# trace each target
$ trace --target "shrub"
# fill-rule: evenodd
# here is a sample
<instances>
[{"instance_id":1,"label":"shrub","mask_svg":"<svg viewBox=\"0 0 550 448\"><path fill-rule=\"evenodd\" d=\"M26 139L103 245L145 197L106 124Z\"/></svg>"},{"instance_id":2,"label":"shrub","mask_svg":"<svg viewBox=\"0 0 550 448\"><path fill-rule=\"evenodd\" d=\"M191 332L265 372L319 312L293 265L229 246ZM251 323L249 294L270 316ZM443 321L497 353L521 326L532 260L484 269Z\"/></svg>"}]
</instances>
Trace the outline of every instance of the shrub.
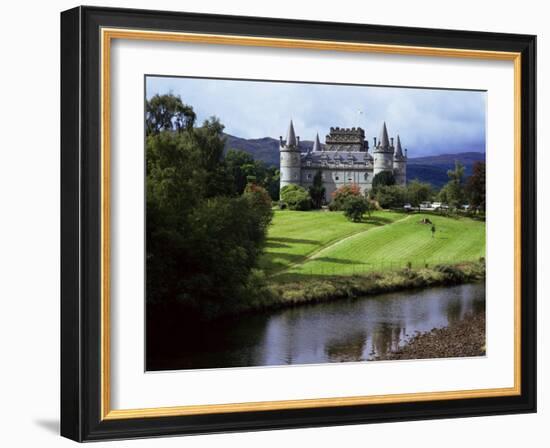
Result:
<instances>
[{"instance_id":1,"label":"shrub","mask_svg":"<svg viewBox=\"0 0 550 448\"><path fill-rule=\"evenodd\" d=\"M344 204L347 198L352 197L361 197L361 192L360 188L357 184L343 185L331 194L333 199L328 209L335 211L336 210L343 210Z\"/></svg>"},{"instance_id":2,"label":"shrub","mask_svg":"<svg viewBox=\"0 0 550 448\"><path fill-rule=\"evenodd\" d=\"M312 206L312 203L310 195L306 189L300 186L296 185L286 185L281 191L281 201L285 203L290 210L296 210L303 211L310 210Z\"/></svg>"},{"instance_id":3,"label":"shrub","mask_svg":"<svg viewBox=\"0 0 550 448\"><path fill-rule=\"evenodd\" d=\"M359 196L350 196L345 199L342 208L346 217L350 220L354 222L361 222L363 215L370 209L370 205L366 198Z\"/></svg>"}]
</instances>

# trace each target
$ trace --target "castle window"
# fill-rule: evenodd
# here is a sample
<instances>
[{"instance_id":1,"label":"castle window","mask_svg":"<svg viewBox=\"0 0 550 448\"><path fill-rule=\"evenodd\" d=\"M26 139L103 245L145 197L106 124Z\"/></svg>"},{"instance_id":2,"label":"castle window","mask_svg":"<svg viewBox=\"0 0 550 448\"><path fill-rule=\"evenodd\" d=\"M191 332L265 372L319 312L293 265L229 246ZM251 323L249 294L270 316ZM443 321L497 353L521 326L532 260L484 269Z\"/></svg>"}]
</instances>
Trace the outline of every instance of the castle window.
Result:
<instances>
[{"instance_id":1,"label":"castle window","mask_svg":"<svg viewBox=\"0 0 550 448\"><path fill-rule=\"evenodd\" d=\"M350 176L348 179L349 182L352 182L353 180L352 176L351 178Z\"/></svg>"},{"instance_id":2,"label":"castle window","mask_svg":"<svg viewBox=\"0 0 550 448\"><path fill-rule=\"evenodd\" d=\"M364 176L364 180L367 181L368 179L368 173L365 173Z\"/></svg>"},{"instance_id":3,"label":"castle window","mask_svg":"<svg viewBox=\"0 0 550 448\"><path fill-rule=\"evenodd\" d=\"M311 166L311 161L308 160L306 163L308 167Z\"/></svg>"},{"instance_id":4,"label":"castle window","mask_svg":"<svg viewBox=\"0 0 550 448\"><path fill-rule=\"evenodd\" d=\"M335 176L335 180L338 181L339 180L339 176Z\"/></svg>"},{"instance_id":5,"label":"castle window","mask_svg":"<svg viewBox=\"0 0 550 448\"><path fill-rule=\"evenodd\" d=\"M312 175L311 174L307 174L307 179L311 179L312 177Z\"/></svg>"}]
</instances>

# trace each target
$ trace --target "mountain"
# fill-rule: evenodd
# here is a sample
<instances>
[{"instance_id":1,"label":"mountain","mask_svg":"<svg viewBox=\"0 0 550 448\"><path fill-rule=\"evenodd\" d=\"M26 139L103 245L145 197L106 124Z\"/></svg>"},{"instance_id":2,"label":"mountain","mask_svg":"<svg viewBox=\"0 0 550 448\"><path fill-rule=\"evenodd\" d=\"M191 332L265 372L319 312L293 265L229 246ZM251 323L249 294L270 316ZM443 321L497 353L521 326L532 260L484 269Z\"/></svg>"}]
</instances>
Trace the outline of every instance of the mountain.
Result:
<instances>
[{"instance_id":1,"label":"mountain","mask_svg":"<svg viewBox=\"0 0 550 448\"><path fill-rule=\"evenodd\" d=\"M432 184L435 187L439 188L448 182L447 170L454 169L455 161L458 161L464 165L465 169L465 177L471 176L473 164L478 161L485 161L485 153L481 152L463 152L464 153L434 155L414 158L409 158L407 166L407 178L410 180L415 179Z\"/></svg>"},{"instance_id":2,"label":"mountain","mask_svg":"<svg viewBox=\"0 0 550 448\"><path fill-rule=\"evenodd\" d=\"M485 160L485 153L481 152L470 152L447 154L409 158L407 168L407 178L410 180L415 179L432 184L435 187L439 188L445 184L448 180L447 171L454 168L455 159L465 166L465 176L471 175L472 171L472 167L475 162ZM267 137L256 139L243 139L229 134L225 134L226 140L226 149L236 149L244 151L254 156L255 159L264 161L268 165L279 166L279 140L273 138ZM300 141L300 145L305 149L313 148L313 141Z\"/></svg>"},{"instance_id":3,"label":"mountain","mask_svg":"<svg viewBox=\"0 0 550 448\"><path fill-rule=\"evenodd\" d=\"M224 134L226 141L226 150L231 149L241 150L250 154L257 160L264 161L269 166L279 166L279 140L273 138L267 137L256 139L245 139L233 136L229 134ZM300 145L305 149L309 149L313 147L313 141L305 141L301 140Z\"/></svg>"}]
</instances>

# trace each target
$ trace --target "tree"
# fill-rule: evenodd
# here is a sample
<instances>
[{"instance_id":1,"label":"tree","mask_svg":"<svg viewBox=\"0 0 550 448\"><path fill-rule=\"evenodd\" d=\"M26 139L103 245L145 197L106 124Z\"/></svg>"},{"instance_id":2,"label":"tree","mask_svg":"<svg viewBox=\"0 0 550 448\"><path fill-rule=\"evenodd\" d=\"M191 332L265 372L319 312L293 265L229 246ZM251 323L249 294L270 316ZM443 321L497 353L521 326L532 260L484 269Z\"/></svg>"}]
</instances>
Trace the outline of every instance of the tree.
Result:
<instances>
[{"instance_id":1,"label":"tree","mask_svg":"<svg viewBox=\"0 0 550 448\"><path fill-rule=\"evenodd\" d=\"M271 199L275 201L279 199L279 170L275 167L267 167L265 163L254 159L252 155L244 151L235 149L229 149L226 154L225 159L226 168L228 172L233 179L233 186L235 194L242 194L250 181L258 185L264 187L270 195Z\"/></svg>"},{"instance_id":2,"label":"tree","mask_svg":"<svg viewBox=\"0 0 550 448\"><path fill-rule=\"evenodd\" d=\"M298 210L303 211L310 210L312 205L311 197L306 189L300 186L293 184L286 186L282 188L280 196L281 196L281 201L291 210Z\"/></svg>"},{"instance_id":3,"label":"tree","mask_svg":"<svg viewBox=\"0 0 550 448\"><path fill-rule=\"evenodd\" d=\"M255 161L252 155L241 150L229 149L225 156L225 161L227 169L233 179L234 190L236 194L242 194L244 191L248 182L247 179L251 176L256 176L256 168Z\"/></svg>"},{"instance_id":4,"label":"tree","mask_svg":"<svg viewBox=\"0 0 550 448\"><path fill-rule=\"evenodd\" d=\"M461 207L465 200L463 180L464 172L464 166L460 162L456 161L454 170L448 170L447 174L449 178L449 182L443 187L440 193L440 198L443 202L447 202L450 207L457 209Z\"/></svg>"},{"instance_id":5,"label":"tree","mask_svg":"<svg viewBox=\"0 0 550 448\"><path fill-rule=\"evenodd\" d=\"M265 177L263 184L270 196L273 201L278 201L280 194L280 172L278 168L272 166L267 169Z\"/></svg>"},{"instance_id":6,"label":"tree","mask_svg":"<svg viewBox=\"0 0 550 448\"><path fill-rule=\"evenodd\" d=\"M228 174L223 156L224 146L223 125L214 118L204 121L202 126L165 129L149 134L146 141L146 270L147 305L163 304L165 309L185 310L195 316L214 316L226 309L238 307L239 302L246 299L258 258L264 247L267 229L272 216L271 201L266 191L258 186L251 186L238 196L233 192L233 178Z\"/></svg>"},{"instance_id":7,"label":"tree","mask_svg":"<svg viewBox=\"0 0 550 448\"><path fill-rule=\"evenodd\" d=\"M363 216L366 212L370 211L370 203L365 197L361 196L350 196L345 199L343 206L344 215L350 220L354 222L358 222L362 221Z\"/></svg>"},{"instance_id":8,"label":"tree","mask_svg":"<svg viewBox=\"0 0 550 448\"><path fill-rule=\"evenodd\" d=\"M471 208L485 211L486 203L486 166L485 162L476 162L473 166L473 170L472 175L468 178L466 186L466 192L469 202Z\"/></svg>"},{"instance_id":9,"label":"tree","mask_svg":"<svg viewBox=\"0 0 550 448\"><path fill-rule=\"evenodd\" d=\"M332 201L329 206L331 210L343 210L344 203L347 198L351 196L361 196L361 191L360 187L356 184L348 184L340 187L332 193Z\"/></svg>"},{"instance_id":10,"label":"tree","mask_svg":"<svg viewBox=\"0 0 550 448\"><path fill-rule=\"evenodd\" d=\"M373 193L375 198L379 203L380 207L385 208L401 208L406 203L408 196L407 188L403 186L393 185L387 186L379 186Z\"/></svg>"},{"instance_id":11,"label":"tree","mask_svg":"<svg viewBox=\"0 0 550 448\"><path fill-rule=\"evenodd\" d=\"M372 187L375 191L378 187L383 186L388 186L395 185L395 179L394 174L390 171L381 171L375 175L372 182Z\"/></svg>"},{"instance_id":12,"label":"tree","mask_svg":"<svg viewBox=\"0 0 550 448\"><path fill-rule=\"evenodd\" d=\"M313 208L320 209L323 203L325 195L325 188L323 185L322 174L321 170L318 170L315 175L313 179L313 185L309 189L309 193L311 197L312 201Z\"/></svg>"},{"instance_id":13,"label":"tree","mask_svg":"<svg viewBox=\"0 0 550 448\"><path fill-rule=\"evenodd\" d=\"M191 106L185 105L179 96L175 96L171 94L161 95L157 94L146 102L146 135L157 134L162 131L170 130L179 131L193 127L196 119L196 115Z\"/></svg>"},{"instance_id":14,"label":"tree","mask_svg":"<svg viewBox=\"0 0 550 448\"><path fill-rule=\"evenodd\" d=\"M414 207L419 208L421 203L429 200L432 196L432 189L430 184L426 183L419 182L418 180L413 180L407 184L406 188L407 192L406 197L407 201Z\"/></svg>"}]
</instances>

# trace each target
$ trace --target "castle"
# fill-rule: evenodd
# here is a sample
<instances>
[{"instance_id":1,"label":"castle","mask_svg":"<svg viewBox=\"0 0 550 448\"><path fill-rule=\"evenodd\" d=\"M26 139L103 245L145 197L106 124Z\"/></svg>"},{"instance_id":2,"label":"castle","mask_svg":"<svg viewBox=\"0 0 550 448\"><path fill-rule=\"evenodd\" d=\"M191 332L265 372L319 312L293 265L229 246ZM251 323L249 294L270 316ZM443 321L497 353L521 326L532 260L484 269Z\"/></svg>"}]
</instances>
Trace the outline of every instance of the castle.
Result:
<instances>
[{"instance_id":1,"label":"castle","mask_svg":"<svg viewBox=\"0 0 550 448\"><path fill-rule=\"evenodd\" d=\"M362 128L343 129L338 127L330 127L330 132L326 137L324 146L320 143L318 133L312 149L303 151L300 145L300 137L296 136L292 120L291 119L288 131L286 141L280 136L280 188L292 184L301 185L307 189L312 185L315 174L320 170L322 174L323 185L325 189L325 202L330 202L332 193L338 188L344 185L355 184L359 186L363 194L371 189L373 177L383 171L393 172L397 185L406 185L407 149L403 153L399 134L394 147L394 138L388 138L388 131L384 121L379 139L374 138L374 144L372 156L369 152L369 145Z\"/></svg>"}]
</instances>

